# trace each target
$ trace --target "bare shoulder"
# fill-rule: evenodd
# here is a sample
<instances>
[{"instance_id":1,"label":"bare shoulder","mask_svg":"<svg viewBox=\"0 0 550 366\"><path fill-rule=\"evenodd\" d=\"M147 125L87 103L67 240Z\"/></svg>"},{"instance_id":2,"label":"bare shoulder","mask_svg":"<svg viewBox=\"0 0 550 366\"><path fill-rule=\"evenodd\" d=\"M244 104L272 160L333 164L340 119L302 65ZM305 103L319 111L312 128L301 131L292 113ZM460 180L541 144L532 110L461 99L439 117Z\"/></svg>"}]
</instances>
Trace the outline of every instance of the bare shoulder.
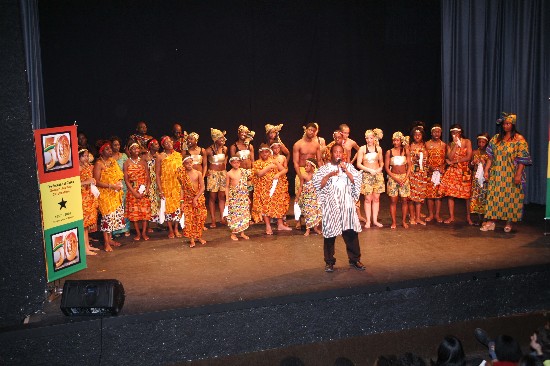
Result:
<instances>
[{"instance_id":1,"label":"bare shoulder","mask_svg":"<svg viewBox=\"0 0 550 366\"><path fill-rule=\"evenodd\" d=\"M515 135L515 139L518 141L526 141L526 140L523 135L522 135L518 133Z\"/></svg>"}]
</instances>

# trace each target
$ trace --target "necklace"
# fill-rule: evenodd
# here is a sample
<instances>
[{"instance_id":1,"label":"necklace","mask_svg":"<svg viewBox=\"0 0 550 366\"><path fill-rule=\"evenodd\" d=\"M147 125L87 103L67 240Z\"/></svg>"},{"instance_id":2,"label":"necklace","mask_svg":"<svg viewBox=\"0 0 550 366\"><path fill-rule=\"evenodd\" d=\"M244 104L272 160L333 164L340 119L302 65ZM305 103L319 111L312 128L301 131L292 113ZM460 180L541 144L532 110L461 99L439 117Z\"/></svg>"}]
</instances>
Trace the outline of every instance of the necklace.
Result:
<instances>
[{"instance_id":1,"label":"necklace","mask_svg":"<svg viewBox=\"0 0 550 366\"><path fill-rule=\"evenodd\" d=\"M138 157L137 160L138 161L136 161L131 158L129 158L133 163L137 165L137 163L138 165L140 161L140 157Z\"/></svg>"},{"instance_id":2,"label":"necklace","mask_svg":"<svg viewBox=\"0 0 550 366\"><path fill-rule=\"evenodd\" d=\"M105 160L102 156L100 157L106 167L110 167L112 163L113 162L109 160Z\"/></svg>"}]
</instances>

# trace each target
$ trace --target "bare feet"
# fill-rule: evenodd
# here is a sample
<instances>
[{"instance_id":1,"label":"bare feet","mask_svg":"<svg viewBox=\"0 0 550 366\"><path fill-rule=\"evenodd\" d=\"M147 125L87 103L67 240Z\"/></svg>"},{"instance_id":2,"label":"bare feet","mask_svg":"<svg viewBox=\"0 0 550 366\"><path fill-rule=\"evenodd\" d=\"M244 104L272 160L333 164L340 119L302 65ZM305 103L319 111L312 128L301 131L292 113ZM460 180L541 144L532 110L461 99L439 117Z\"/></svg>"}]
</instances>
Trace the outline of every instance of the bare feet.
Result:
<instances>
[{"instance_id":1,"label":"bare feet","mask_svg":"<svg viewBox=\"0 0 550 366\"><path fill-rule=\"evenodd\" d=\"M240 237L246 240L250 239L249 238L246 234L243 233L245 232L241 232Z\"/></svg>"},{"instance_id":2,"label":"bare feet","mask_svg":"<svg viewBox=\"0 0 550 366\"><path fill-rule=\"evenodd\" d=\"M168 238L172 239L176 237L175 236L173 232L171 232L168 234Z\"/></svg>"},{"instance_id":3,"label":"bare feet","mask_svg":"<svg viewBox=\"0 0 550 366\"><path fill-rule=\"evenodd\" d=\"M437 216L436 215L436 220L438 223L442 223L443 221L443 219L441 217Z\"/></svg>"},{"instance_id":4,"label":"bare feet","mask_svg":"<svg viewBox=\"0 0 550 366\"><path fill-rule=\"evenodd\" d=\"M416 225L416 221L414 219L410 219L410 225Z\"/></svg>"},{"instance_id":5,"label":"bare feet","mask_svg":"<svg viewBox=\"0 0 550 366\"><path fill-rule=\"evenodd\" d=\"M232 239L230 240L238 241L238 239L236 235L235 234L231 234L230 238Z\"/></svg>"},{"instance_id":6,"label":"bare feet","mask_svg":"<svg viewBox=\"0 0 550 366\"><path fill-rule=\"evenodd\" d=\"M182 237L182 235L179 231L175 231L174 233L175 237L180 238Z\"/></svg>"},{"instance_id":7,"label":"bare feet","mask_svg":"<svg viewBox=\"0 0 550 366\"><path fill-rule=\"evenodd\" d=\"M403 225L402 226L406 229L410 228L409 227L409 225L405 222L407 221L403 221Z\"/></svg>"},{"instance_id":8,"label":"bare feet","mask_svg":"<svg viewBox=\"0 0 550 366\"><path fill-rule=\"evenodd\" d=\"M216 224L214 220L210 225L210 228L216 228Z\"/></svg>"},{"instance_id":9,"label":"bare feet","mask_svg":"<svg viewBox=\"0 0 550 366\"><path fill-rule=\"evenodd\" d=\"M131 235L129 231L125 232L124 235L125 237L129 237Z\"/></svg>"},{"instance_id":10,"label":"bare feet","mask_svg":"<svg viewBox=\"0 0 550 366\"><path fill-rule=\"evenodd\" d=\"M278 231L290 231L293 229L289 227L284 225L279 225L277 228Z\"/></svg>"},{"instance_id":11,"label":"bare feet","mask_svg":"<svg viewBox=\"0 0 550 366\"><path fill-rule=\"evenodd\" d=\"M153 233L154 232L153 228L148 228L147 231L147 233Z\"/></svg>"},{"instance_id":12,"label":"bare feet","mask_svg":"<svg viewBox=\"0 0 550 366\"><path fill-rule=\"evenodd\" d=\"M315 227L314 230L317 234L321 235L322 233L322 231L317 227Z\"/></svg>"},{"instance_id":13,"label":"bare feet","mask_svg":"<svg viewBox=\"0 0 550 366\"><path fill-rule=\"evenodd\" d=\"M305 231L304 236L309 236L310 234L310 229L306 229L306 233Z\"/></svg>"},{"instance_id":14,"label":"bare feet","mask_svg":"<svg viewBox=\"0 0 550 366\"><path fill-rule=\"evenodd\" d=\"M271 227L266 227L266 235L273 235L273 232Z\"/></svg>"},{"instance_id":15,"label":"bare feet","mask_svg":"<svg viewBox=\"0 0 550 366\"><path fill-rule=\"evenodd\" d=\"M149 240L150 239L147 235L143 234L142 236L145 241Z\"/></svg>"},{"instance_id":16,"label":"bare feet","mask_svg":"<svg viewBox=\"0 0 550 366\"><path fill-rule=\"evenodd\" d=\"M370 222L366 222L364 226L364 228L368 228L366 229L370 228Z\"/></svg>"},{"instance_id":17,"label":"bare feet","mask_svg":"<svg viewBox=\"0 0 550 366\"><path fill-rule=\"evenodd\" d=\"M100 251L100 249L98 248L96 248L92 246L91 247L90 245L89 250L94 251Z\"/></svg>"},{"instance_id":18,"label":"bare feet","mask_svg":"<svg viewBox=\"0 0 550 366\"><path fill-rule=\"evenodd\" d=\"M138 241L142 238L141 237L140 235L136 235L133 239L133 240Z\"/></svg>"},{"instance_id":19,"label":"bare feet","mask_svg":"<svg viewBox=\"0 0 550 366\"><path fill-rule=\"evenodd\" d=\"M470 217L467 217L467 220L466 220L468 224L472 226L475 225L473 221L472 221Z\"/></svg>"},{"instance_id":20,"label":"bare feet","mask_svg":"<svg viewBox=\"0 0 550 366\"><path fill-rule=\"evenodd\" d=\"M373 224L378 227L380 228L384 226L383 224L377 221L374 221Z\"/></svg>"},{"instance_id":21,"label":"bare feet","mask_svg":"<svg viewBox=\"0 0 550 366\"><path fill-rule=\"evenodd\" d=\"M111 240L110 245L117 247L120 247L121 245L120 243L113 240Z\"/></svg>"},{"instance_id":22,"label":"bare feet","mask_svg":"<svg viewBox=\"0 0 550 366\"><path fill-rule=\"evenodd\" d=\"M396 229L396 223L392 223L390 227L392 229Z\"/></svg>"},{"instance_id":23,"label":"bare feet","mask_svg":"<svg viewBox=\"0 0 550 366\"><path fill-rule=\"evenodd\" d=\"M201 238L198 238L199 242L203 245L207 243L207 241Z\"/></svg>"},{"instance_id":24,"label":"bare feet","mask_svg":"<svg viewBox=\"0 0 550 366\"><path fill-rule=\"evenodd\" d=\"M208 228L207 226L203 226L203 230L205 231L209 229Z\"/></svg>"},{"instance_id":25,"label":"bare feet","mask_svg":"<svg viewBox=\"0 0 550 366\"><path fill-rule=\"evenodd\" d=\"M366 223L367 221L364 217L360 216L358 216L359 221L362 222Z\"/></svg>"},{"instance_id":26,"label":"bare feet","mask_svg":"<svg viewBox=\"0 0 550 366\"><path fill-rule=\"evenodd\" d=\"M105 252L112 252L113 250L113 249L110 245L109 243L105 243L104 248Z\"/></svg>"},{"instance_id":27,"label":"bare feet","mask_svg":"<svg viewBox=\"0 0 550 366\"><path fill-rule=\"evenodd\" d=\"M86 250L86 255L94 256L98 254L97 253L93 251L89 250Z\"/></svg>"},{"instance_id":28,"label":"bare feet","mask_svg":"<svg viewBox=\"0 0 550 366\"><path fill-rule=\"evenodd\" d=\"M453 222L454 222L454 217L451 217L444 221L445 224L449 224Z\"/></svg>"},{"instance_id":29,"label":"bare feet","mask_svg":"<svg viewBox=\"0 0 550 366\"><path fill-rule=\"evenodd\" d=\"M421 225L426 226L426 222L421 220L420 218L418 221L417 219L417 223Z\"/></svg>"},{"instance_id":30,"label":"bare feet","mask_svg":"<svg viewBox=\"0 0 550 366\"><path fill-rule=\"evenodd\" d=\"M425 221L428 222L432 221L433 220L433 216L429 215L431 216L426 217Z\"/></svg>"},{"instance_id":31,"label":"bare feet","mask_svg":"<svg viewBox=\"0 0 550 366\"><path fill-rule=\"evenodd\" d=\"M190 248L196 247L195 246L195 240L191 238L190 241Z\"/></svg>"},{"instance_id":32,"label":"bare feet","mask_svg":"<svg viewBox=\"0 0 550 366\"><path fill-rule=\"evenodd\" d=\"M295 229L300 230L301 230L301 224L300 222L296 223L295 228Z\"/></svg>"}]
</instances>

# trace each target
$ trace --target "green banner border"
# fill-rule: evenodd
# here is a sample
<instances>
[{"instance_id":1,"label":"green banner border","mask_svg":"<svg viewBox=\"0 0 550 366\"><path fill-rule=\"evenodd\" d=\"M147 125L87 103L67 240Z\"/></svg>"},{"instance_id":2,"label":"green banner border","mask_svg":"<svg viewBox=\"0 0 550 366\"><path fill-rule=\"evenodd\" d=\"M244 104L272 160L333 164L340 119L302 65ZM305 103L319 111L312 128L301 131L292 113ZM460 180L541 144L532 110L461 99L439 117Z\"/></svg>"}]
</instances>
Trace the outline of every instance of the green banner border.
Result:
<instances>
[{"instance_id":1,"label":"green banner border","mask_svg":"<svg viewBox=\"0 0 550 366\"><path fill-rule=\"evenodd\" d=\"M79 220L48 229L44 231L44 238L46 259L47 277L47 281L50 282L54 281L86 268L87 268L86 256L85 252L84 231L83 220ZM59 269L55 269L54 255L53 251L52 238L56 234L68 231L73 229L77 229L79 246L77 258L67 265L65 262Z\"/></svg>"}]
</instances>

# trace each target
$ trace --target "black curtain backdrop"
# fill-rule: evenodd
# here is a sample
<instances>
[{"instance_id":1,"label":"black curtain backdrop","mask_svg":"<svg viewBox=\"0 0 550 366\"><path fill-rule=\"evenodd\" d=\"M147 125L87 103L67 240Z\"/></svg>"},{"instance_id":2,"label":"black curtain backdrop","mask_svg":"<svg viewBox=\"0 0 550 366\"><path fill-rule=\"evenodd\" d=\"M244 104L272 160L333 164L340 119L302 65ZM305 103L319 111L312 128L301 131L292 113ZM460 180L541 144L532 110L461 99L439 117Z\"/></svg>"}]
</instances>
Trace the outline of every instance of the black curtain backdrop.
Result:
<instances>
[{"instance_id":1,"label":"black curtain backdrop","mask_svg":"<svg viewBox=\"0 0 550 366\"><path fill-rule=\"evenodd\" d=\"M412 121L421 119L429 124L441 121L441 33L439 1L412 0L374 1L172 1L65 1L39 0L39 10L47 126L54 126L77 123L92 143L97 139L115 134L127 139L139 120L147 121L150 134L156 137L169 133L172 123L179 122L188 132L195 131L200 135L199 145L206 146L211 143L209 127L227 130L228 144L235 140L238 126L243 123L257 132L256 146L263 140L265 123L285 123L281 138L289 147L303 134L302 125L311 121L320 122L322 136L330 140L332 131L341 123L348 123L351 128L351 137L364 145L364 130L380 126L387 135L381 143L385 148L391 145L391 133L396 130L408 130Z\"/></svg>"}]
</instances>

